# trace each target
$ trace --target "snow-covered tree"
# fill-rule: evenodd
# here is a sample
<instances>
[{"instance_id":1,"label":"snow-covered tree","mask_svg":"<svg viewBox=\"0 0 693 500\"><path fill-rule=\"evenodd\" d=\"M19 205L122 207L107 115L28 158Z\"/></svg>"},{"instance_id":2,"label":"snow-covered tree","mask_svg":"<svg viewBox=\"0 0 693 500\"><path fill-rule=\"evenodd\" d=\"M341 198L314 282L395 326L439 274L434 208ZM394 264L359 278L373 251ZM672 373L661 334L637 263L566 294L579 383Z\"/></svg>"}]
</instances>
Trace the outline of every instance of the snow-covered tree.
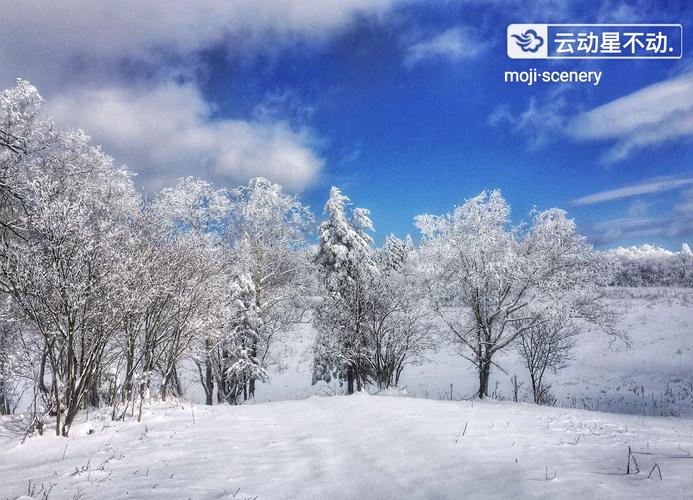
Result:
<instances>
[{"instance_id":1,"label":"snow-covered tree","mask_svg":"<svg viewBox=\"0 0 693 500\"><path fill-rule=\"evenodd\" d=\"M565 366L566 362L570 360L580 329L569 316L563 314L559 311L552 311L540 316L528 328L523 331L518 340L518 350L529 373L532 392L534 402L538 404L553 404L554 399L550 391L551 385L546 382L545 377L547 370L554 373Z\"/></svg>"},{"instance_id":2,"label":"snow-covered tree","mask_svg":"<svg viewBox=\"0 0 693 500\"><path fill-rule=\"evenodd\" d=\"M12 298L4 294L0 299L0 415L6 415L14 413L24 388L24 381L22 377L25 373L22 356L23 352L21 338L21 324L16 313L13 309Z\"/></svg>"},{"instance_id":3,"label":"snow-covered tree","mask_svg":"<svg viewBox=\"0 0 693 500\"><path fill-rule=\"evenodd\" d=\"M152 230L157 235L160 251L175 257L175 265L170 261L165 262L162 268L164 279L171 284L166 305L172 314L170 323L159 338L163 356L154 364L168 368L161 370L163 391L170 380L177 394L181 389L176 365L186 356L192 354L193 361L197 365L207 404L212 404L215 380L219 385L221 378L219 362L216 356L218 345L226 341L230 334L225 324L229 311L229 271L233 260L222 247L221 235L226 227L230 205L225 190L215 189L210 182L190 177L180 179L175 187L163 189L158 195L152 209L151 225L163 224L163 233ZM185 312L182 316L176 310Z\"/></svg>"},{"instance_id":4,"label":"snow-covered tree","mask_svg":"<svg viewBox=\"0 0 693 500\"><path fill-rule=\"evenodd\" d=\"M413 244L410 237L401 240L390 234L386 239L383 248L377 251L376 258L380 272L373 276L369 284L367 307L366 336L366 354L365 359L374 382L380 388L388 388L398 385L401 374L406 366L424 361L426 352L435 346L433 329L430 321L429 312L421 298L412 268L415 261Z\"/></svg>"},{"instance_id":5,"label":"snow-covered tree","mask_svg":"<svg viewBox=\"0 0 693 500\"><path fill-rule=\"evenodd\" d=\"M99 378L105 349L121 322L119 305L123 297L122 279L124 271L121 251L125 234L122 228L125 221L137 213L139 200L128 173L113 166L111 159L89 144L88 138L79 132L60 133L52 150L36 159L42 169L34 172L24 194L24 209L21 216L13 223L13 231L18 237L5 239L0 280L3 290L12 296L25 316L42 338L49 370L52 404L51 412L56 415L56 432L67 436L72 422Z\"/></svg>"},{"instance_id":6,"label":"snow-covered tree","mask_svg":"<svg viewBox=\"0 0 693 500\"><path fill-rule=\"evenodd\" d=\"M615 248L606 252L607 256L614 259L617 266L613 278L613 284L620 286L630 286L634 287L647 286L672 286L693 287L693 254L688 244L684 242L679 251L675 252L647 244L636 246Z\"/></svg>"},{"instance_id":7,"label":"snow-covered tree","mask_svg":"<svg viewBox=\"0 0 693 500\"><path fill-rule=\"evenodd\" d=\"M160 393L164 399L170 387L176 395L181 395L182 388L178 370L179 363L192 352L194 347L203 345L205 363L211 364L212 347L219 342L228 303L228 272L230 261L222 249L220 233L224 230L228 203L225 193L214 189L208 182L184 177L174 188L165 188L160 192L151 208L150 236L154 238L154 247L163 260L157 262L156 279L160 286L160 292L153 302L155 318L162 319L146 341L147 350L143 369L146 376L150 376L153 369L161 376ZM212 394L207 394L208 403Z\"/></svg>"},{"instance_id":8,"label":"snow-covered tree","mask_svg":"<svg viewBox=\"0 0 693 500\"><path fill-rule=\"evenodd\" d=\"M235 404L253 396L254 386L256 379L264 382L269 380L269 376L261 361L256 354L263 324L261 317L262 312L257 305L257 301L255 283L249 274L241 274L233 277L232 286L233 311L228 324L233 336L222 344L221 354L219 360L222 375L220 390L223 394L222 400Z\"/></svg>"},{"instance_id":9,"label":"snow-covered tree","mask_svg":"<svg viewBox=\"0 0 693 500\"><path fill-rule=\"evenodd\" d=\"M354 383L360 392L368 378L366 359L366 328L369 293L372 280L379 271L373 259L372 238L366 233L373 230L369 210L361 208L348 209L349 200L337 187L332 187L325 209L328 219L319 226L319 246L316 262L321 278L322 291L321 299L314 316L314 323L318 333L315 346L314 383L319 380L329 381L335 375L347 382L348 394L354 393Z\"/></svg>"},{"instance_id":10,"label":"snow-covered tree","mask_svg":"<svg viewBox=\"0 0 693 500\"><path fill-rule=\"evenodd\" d=\"M383 246L377 253L377 263L380 269L385 272L394 271L401 271L408 261L414 250L414 245L411 236L407 235L404 240L397 238L394 234L389 234L385 239Z\"/></svg>"},{"instance_id":11,"label":"snow-covered tree","mask_svg":"<svg viewBox=\"0 0 693 500\"><path fill-rule=\"evenodd\" d=\"M228 226L225 236L234 262L232 273L237 284L239 309L235 329L243 337L244 361L245 367L243 373L247 374L247 397L254 397L258 372L266 380L266 369L271 360L273 344L284 339L294 324L303 320L307 305L306 299L310 282L309 264L305 238L314 223L314 217L298 196L285 193L281 186L262 178L254 178L245 186L240 187L230 192L231 205ZM251 363L258 363L256 368L251 367Z\"/></svg>"},{"instance_id":12,"label":"snow-covered tree","mask_svg":"<svg viewBox=\"0 0 693 500\"><path fill-rule=\"evenodd\" d=\"M577 233L574 222L566 218L564 211L556 209L533 213L530 227L511 226L509 205L497 190L470 199L446 216L417 216L417 225L423 234L419 265L424 274L423 282L434 310L460 348L460 354L477 366L479 377L479 397L487 396L490 371L495 364L495 355L512 345L519 336L542 321L542 311L556 307L571 309L571 314L598 314L592 295L593 289L605 276L600 276L593 250Z\"/></svg>"},{"instance_id":13,"label":"snow-covered tree","mask_svg":"<svg viewBox=\"0 0 693 500\"><path fill-rule=\"evenodd\" d=\"M28 200L31 178L41 170L64 144L64 133L55 130L53 123L41 116L40 109L43 101L36 88L26 81L19 79L15 87L4 91L0 95L0 228L5 234L14 228Z\"/></svg>"}]
</instances>

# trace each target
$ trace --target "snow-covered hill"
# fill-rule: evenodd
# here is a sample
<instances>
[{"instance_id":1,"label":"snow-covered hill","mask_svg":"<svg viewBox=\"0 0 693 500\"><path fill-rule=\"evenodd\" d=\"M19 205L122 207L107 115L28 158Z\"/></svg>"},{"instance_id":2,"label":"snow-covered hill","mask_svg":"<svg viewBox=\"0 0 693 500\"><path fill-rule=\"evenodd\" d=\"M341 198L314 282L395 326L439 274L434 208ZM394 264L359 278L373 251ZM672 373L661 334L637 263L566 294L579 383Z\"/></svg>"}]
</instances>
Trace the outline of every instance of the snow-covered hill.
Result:
<instances>
[{"instance_id":1,"label":"snow-covered hill","mask_svg":"<svg viewBox=\"0 0 693 500\"><path fill-rule=\"evenodd\" d=\"M168 499L231 498L243 499L498 498L690 498L693 487L693 420L622 415L492 401L436 401L403 397L358 395L240 406L194 407L185 404L150 407L143 422L112 423L93 414L74 427L70 439L49 436L31 439L19 446L4 427L0 441L0 498L13 498L33 489L33 497L42 499L41 488L51 489L49 499L100 498L164 498ZM629 445L633 449L640 473L626 475ZM647 476L657 463L663 479L655 469L649 480Z\"/></svg>"}]
</instances>

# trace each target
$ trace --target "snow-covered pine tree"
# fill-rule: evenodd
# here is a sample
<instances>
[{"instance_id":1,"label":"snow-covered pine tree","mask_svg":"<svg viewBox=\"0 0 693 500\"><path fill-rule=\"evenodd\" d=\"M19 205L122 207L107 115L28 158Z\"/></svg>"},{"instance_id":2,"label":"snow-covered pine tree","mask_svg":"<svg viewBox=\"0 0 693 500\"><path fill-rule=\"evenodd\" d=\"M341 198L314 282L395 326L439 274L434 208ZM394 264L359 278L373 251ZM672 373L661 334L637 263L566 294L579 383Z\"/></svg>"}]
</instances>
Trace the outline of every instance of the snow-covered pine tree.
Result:
<instances>
[{"instance_id":1,"label":"snow-covered pine tree","mask_svg":"<svg viewBox=\"0 0 693 500\"><path fill-rule=\"evenodd\" d=\"M316 339L313 382L320 380L330 381L333 375L347 381L347 393L354 393L354 384L360 392L368 378L364 358L366 354L366 330L368 290L371 278L379 272L373 260L372 239L366 232L374 230L369 211L362 208L355 208L348 213L347 207L350 201L337 187L332 187L325 209L328 219L319 226L319 246L316 262L321 275L322 299L315 312L314 321L318 334Z\"/></svg>"},{"instance_id":2,"label":"snow-covered pine tree","mask_svg":"<svg viewBox=\"0 0 693 500\"><path fill-rule=\"evenodd\" d=\"M235 404L240 403L242 395L244 400L253 396L254 386L254 381L258 379L263 382L270 379L257 356L258 339L263 327L261 312L257 301L255 284L251 275L244 273L234 278L232 295L234 303L234 313L232 317L232 336L223 343L223 389L227 402Z\"/></svg>"},{"instance_id":3,"label":"snow-covered pine tree","mask_svg":"<svg viewBox=\"0 0 693 500\"><path fill-rule=\"evenodd\" d=\"M414 245L411 236L407 235L404 240L397 238L394 234L389 234L386 238L383 247L378 253L377 259L380 269L386 272L392 270L399 271L404 265L407 258L414 249Z\"/></svg>"}]
</instances>

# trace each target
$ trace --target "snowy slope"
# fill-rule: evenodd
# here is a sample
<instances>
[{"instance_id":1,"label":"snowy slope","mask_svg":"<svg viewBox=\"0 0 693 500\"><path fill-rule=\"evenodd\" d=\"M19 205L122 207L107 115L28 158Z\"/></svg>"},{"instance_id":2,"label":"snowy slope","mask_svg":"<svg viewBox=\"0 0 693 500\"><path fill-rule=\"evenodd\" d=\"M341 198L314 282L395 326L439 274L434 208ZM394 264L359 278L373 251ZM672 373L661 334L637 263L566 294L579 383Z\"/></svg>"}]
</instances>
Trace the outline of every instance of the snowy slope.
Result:
<instances>
[{"instance_id":1,"label":"snowy slope","mask_svg":"<svg viewBox=\"0 0 693 500\"><path fill-rule=\"evenodd\" d=\"M144 422L114 423L96 418L76 426L68 439L51 436L31 439L19 446L4 429L0 438L0 500L26 494L29 481L52 488L50 499L95 498L212 498L305 499L434 498L690 498L693 490L693 420L621 415L502 402L438 401L401 397L356 395L240 406L194 407L185 404L154 407L147 411ZM637 451L640 474L625 475L628 445ZM646 478L655 463L660 465L663 480Z\"/></svg>"},{"instance_id":2,"label":"snowy slope","mask_svg":"<svg viewBox=\"0 0 693 500\"><path fill-rule=\"evenodd\" d=\"M608 291L609 302L618 315L617 327L631 338L631 346L607 337L599 331L587 329L578 339L574 357L565 369L555 375L547 374L559 406L595 409L627 413L653 415L669 415L693 417L693 289L669 288L613 288ZM428 355L430 362L405 369L401 385L405 385L410 395L432 399L450 399L450 384L453 383L453 399L462 399L473 395L477 386L476 374L471 364L456 354L453 347L444 347ZM258 402L302 398L314 394L324 395L339 392L337 384L310 386L312 355L310 350L314 333L309 326L303 326L288 341L289 354L281 361L281 365L273 367L271 384L259 386L256 395ZM513 373L526 382L521 394L526 401L531 398L525 369L515 355L509 354L496 359L507 373L494 368L490 385L502 398L509 399L512 394L510 379Z\"/></svg>"}]
</instances>

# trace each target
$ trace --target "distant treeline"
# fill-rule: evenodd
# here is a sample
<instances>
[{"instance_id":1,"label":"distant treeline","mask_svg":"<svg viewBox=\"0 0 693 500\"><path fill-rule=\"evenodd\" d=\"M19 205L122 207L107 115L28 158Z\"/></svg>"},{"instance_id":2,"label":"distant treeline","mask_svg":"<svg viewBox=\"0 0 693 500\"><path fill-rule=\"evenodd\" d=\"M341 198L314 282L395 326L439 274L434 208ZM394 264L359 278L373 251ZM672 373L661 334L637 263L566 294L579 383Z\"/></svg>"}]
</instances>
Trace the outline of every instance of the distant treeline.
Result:
<instances>
[{"instance_id":1,"label":"distant treeline","mask_svg":"<svg viewBox=\"0 0 693 500\"><path fill-rule=\"evenodd\" d=\"M645 245L614 249L606 252L613 257L616 263L616 270L613 274L612 285L633 287L656 286L670 286L693 287L693 254L688 244L684 243L678 253L649 245Z\"/></svg>"}]
</instances>

